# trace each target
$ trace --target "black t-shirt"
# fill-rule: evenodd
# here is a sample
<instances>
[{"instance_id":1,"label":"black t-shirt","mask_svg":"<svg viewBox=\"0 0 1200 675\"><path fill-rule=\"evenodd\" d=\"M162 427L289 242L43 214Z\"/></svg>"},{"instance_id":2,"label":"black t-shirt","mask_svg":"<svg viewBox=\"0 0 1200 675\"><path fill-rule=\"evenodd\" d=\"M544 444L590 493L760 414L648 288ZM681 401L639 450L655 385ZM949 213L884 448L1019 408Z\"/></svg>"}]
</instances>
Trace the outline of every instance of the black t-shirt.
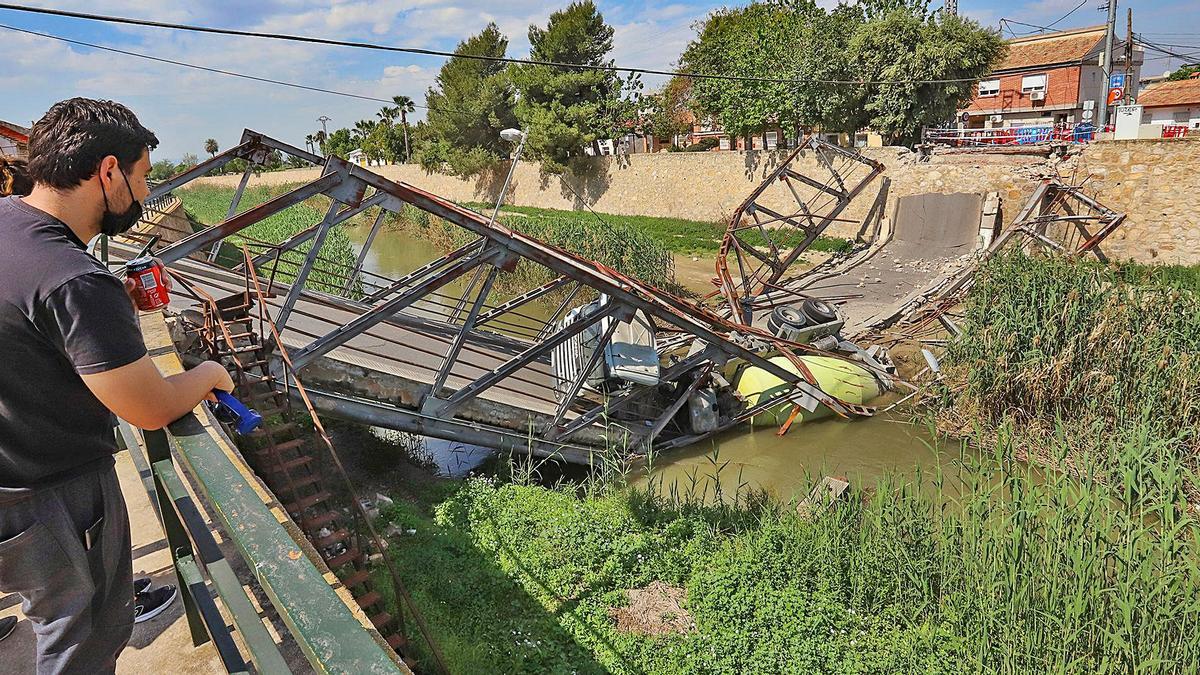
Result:
<instances>
[{"instance_id":1,"label":"black t-shirt","mask_svg":"<svg viewBox=\"0 0 1200 675\"><path fill-rule=\"evenodd\" d=\"M65 223L22 202L18 197L0 198L0 502L38 488L51 485L111 463L116 447L114 432L116 418L88 389L80 376L107 371L132 363L147 353L134 309L121 281L93 256Z\"/></svg>"}]
</instances>

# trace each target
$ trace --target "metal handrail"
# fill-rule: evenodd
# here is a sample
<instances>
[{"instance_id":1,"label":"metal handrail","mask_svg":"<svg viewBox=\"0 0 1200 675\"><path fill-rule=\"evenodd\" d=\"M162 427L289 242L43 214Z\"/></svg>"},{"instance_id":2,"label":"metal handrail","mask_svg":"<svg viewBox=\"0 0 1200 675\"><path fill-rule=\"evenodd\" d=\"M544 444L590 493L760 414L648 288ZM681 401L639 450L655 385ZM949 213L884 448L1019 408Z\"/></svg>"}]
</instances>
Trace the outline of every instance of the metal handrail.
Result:
<instances>
[{"instance_id":1,"label":"metal handrail","mask_svg":"<svg viewBox=\"0 0 1200 675\"><path fill-rule=\"evenodd\" d=\"M304 539L293 536L267 494L253 480L252 473L240 463L221 427L210 415L188 414L162 430L138 431L123 421L118 427L119 446L129 449L162 524L177 575L194 646L212 641L228 673L247 673L247 657L259 673L291 673L289 668L234 571L216 543L175 462L185 470L195 493L214 505L213 514L248 565L283 622L317 672L408 673L388 647L348 607L315 562L319 556ZM212 597L210 583L230 615L248 654L242 654Z\"/></svg>"}]
</instances>

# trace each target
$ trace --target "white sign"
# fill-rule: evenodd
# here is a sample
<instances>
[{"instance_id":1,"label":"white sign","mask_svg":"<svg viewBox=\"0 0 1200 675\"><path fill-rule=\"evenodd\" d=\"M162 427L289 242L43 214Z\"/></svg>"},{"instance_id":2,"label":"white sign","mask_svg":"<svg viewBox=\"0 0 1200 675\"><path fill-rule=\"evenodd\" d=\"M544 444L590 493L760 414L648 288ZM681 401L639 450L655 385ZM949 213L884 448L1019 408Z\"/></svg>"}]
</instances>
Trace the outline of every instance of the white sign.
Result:
<instances>
[{"instance_id":1,"label":"white sign","mask_svg":"<svg viewBox=\"0 0 1200 675\"><path fill-rule=\"evenodd\" d=\"M1138 138L1138 132L1142 117L1142 106L1136 105L1130 106L1117 106L1115 110L1114 121L1115 126L1114 133L1114 140L1130 140Z\"/></svg>"}]
</instances>

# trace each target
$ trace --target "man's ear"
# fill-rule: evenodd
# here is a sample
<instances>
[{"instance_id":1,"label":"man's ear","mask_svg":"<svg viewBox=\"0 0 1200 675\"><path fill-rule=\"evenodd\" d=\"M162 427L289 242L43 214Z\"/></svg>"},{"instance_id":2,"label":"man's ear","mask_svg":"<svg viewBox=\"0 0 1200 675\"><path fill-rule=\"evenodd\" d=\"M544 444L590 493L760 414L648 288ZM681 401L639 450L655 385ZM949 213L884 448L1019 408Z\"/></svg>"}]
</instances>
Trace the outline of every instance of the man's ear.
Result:
<instances>
[{"instance_id":1,"label":"man's ear","mask_svg":"<svg viewBox=\"0 0 1200 675\"><path fill-rule=\"evenodd\" d=\"M116 181L116 174L119 170L119 160L113 155L108 155L101 159L98 169L97 176L100 179L101 183L106 189Z\"/></svg>"}]
</instances>

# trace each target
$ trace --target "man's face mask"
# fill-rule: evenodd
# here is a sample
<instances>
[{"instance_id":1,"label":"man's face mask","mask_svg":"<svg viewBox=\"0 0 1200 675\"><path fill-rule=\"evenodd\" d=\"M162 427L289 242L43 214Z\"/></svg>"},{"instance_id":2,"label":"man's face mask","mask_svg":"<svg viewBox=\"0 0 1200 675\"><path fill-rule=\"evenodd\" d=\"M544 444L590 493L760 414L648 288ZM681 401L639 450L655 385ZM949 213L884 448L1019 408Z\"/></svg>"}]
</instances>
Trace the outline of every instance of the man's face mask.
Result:
<instances>
[{"instance_id":1,"label":"man's face mask","mask_svg":"<svg viewBox=\"0 0 1200 675\"><path fill-rule=\"evenodd\" d=\"M110 236L116 236L129 230L141 217L143 213L143 207L134 197L127 177L123 170L118 168L125 182L131 201L130 206L124 211L120 213L111 213L107 196L102 183L102 193L104 197L105 207L101 223L101 233Z\"/></svg>"}]
</instances>

